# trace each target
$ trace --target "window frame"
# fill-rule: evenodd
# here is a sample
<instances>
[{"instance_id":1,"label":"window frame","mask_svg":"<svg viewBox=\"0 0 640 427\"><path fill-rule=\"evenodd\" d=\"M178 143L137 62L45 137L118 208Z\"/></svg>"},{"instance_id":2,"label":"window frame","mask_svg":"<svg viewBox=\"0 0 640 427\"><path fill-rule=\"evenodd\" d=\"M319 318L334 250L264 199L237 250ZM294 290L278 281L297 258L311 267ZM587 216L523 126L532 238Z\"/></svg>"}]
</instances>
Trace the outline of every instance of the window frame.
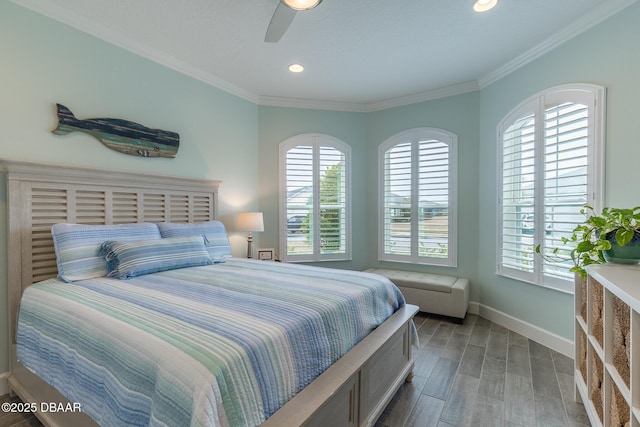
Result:
<instances>
[{"instance_id":1,"label":"window frame","mask_svg":"<svg viewBox=\"0 0 640 427\"><path fill-rule=\"evenodd\" d=\"M352 179L351 164L351 147L343 141L329 135L318 133L306 133L293 136L281 142L279 146L279 241L280 260L287 262L347 261L352 260L352 198L351 183ZM312 171L314 208L312 212L313 248L313 254L287 255L288 236L287 228L287 153L292 149L299 146L312 146L312 161L313 167ZM320 147L330 147L339 151L344 155L345 193L345 218L344 222L345 238L345 248L344 252L329 254L322 254L320 248L321 241L320 236L320 209L315 208L320 202L320 176L318 168L320 159L318 157Z\"/></svg>"},{"instance_id":2,"label":"window frame","mask_svg":"<svg viewBox=\"0 0 640 427\"><path fill-rule=\"evenodd\" d=\"M544 234L548 223L544 216L545 207L550 207L544 203L544 182L545 112L564 102L580 103L588 107L587 142L587 178L586 203L599 211L603 204L605 120L606 115L605 96L605 87L593 84L567 84L549 88L529 97L506 115L497 126L497 147L496 160L497 164L496 195L497 199L496 220L496 274L505 277L552 289L573 295L574 289L573 280L545 275L544 268L547 262L543 257L535 253L535 247L544 241ZM532 250L533 272L523 271L503 265L502 250L504 243L503 208L504 134L511 126L528 114L534 115L534 188L533 241Z\"/></svg>"},{"instance_id":3,"label":"window frame","mask_svg":"<svg viewBox=\"0 0 640 427\"><path fill-rule=\"evenodd\" d=\"M394 262L451 267L457 267L458 250L458 135L442 129L429 127L421 127L404 131L390 137L379 146L378 155L379 162L378 169L379 174L378 193L378 261L390 261ZM419 255L416 250L419 236L419 228L417 224L419 219L418 210L419 198L412 199L411 254L407 255L389 254L385 253L385 154L395 146L409 142L411 143L412 157L418 150L415 146L425 139L435 139L448 145L448 213L447 246L448 254L446 258ZM417 188L416 180L419 171L413 167L411 174L412 194ZM419 159L413 159L415 165Z\"/></svg>"}]
</instances>

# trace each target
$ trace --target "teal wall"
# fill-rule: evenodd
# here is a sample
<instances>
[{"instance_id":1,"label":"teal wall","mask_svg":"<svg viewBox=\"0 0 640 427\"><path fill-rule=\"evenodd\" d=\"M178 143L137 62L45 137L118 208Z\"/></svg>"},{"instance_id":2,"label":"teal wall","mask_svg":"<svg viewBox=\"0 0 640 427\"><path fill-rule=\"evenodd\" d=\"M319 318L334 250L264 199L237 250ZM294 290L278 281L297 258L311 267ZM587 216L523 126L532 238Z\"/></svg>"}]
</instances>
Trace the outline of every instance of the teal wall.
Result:
<instances>
[{"instance_id":1,"label":"teal wall","mask_svg":"<svg viewBox=\"0 0 640 427\"><path fill-rule=\"evenodd\" d=\"M636 4L482 90L480 103L479 156L479 206L478 215L479 245L478 249L479 267L475 282L480 288L480 302L486 305L569 339L573 337L573 296L497 276L496 271L496 132L497 125L507 113L525 99L544 89L566 83L592 83L607 87L607 127L605 145L605 206L632 207L640 204L640 192L637 185L640 175L638 164L640 157L640 61L640 4Z\"/></svg>"},{"instance_id":2,"label":"teal wall","mask_svg":"<svg viewBox=\"0 0 640 427\"><path fill-rule=\"evenodd\" d=\"M368 189L368 209L370 213L368 227L369 245L368 257L371 266L386 268L399 268L442 274L447 274L473 278L477 270L477 240L478 236L476 214L478 207L477 181L478 171L478 161L479 92L449 97L419 104L411 105L370 113L367 124L369 155L368 181L370 185ZM378 237L378 147L388 138L405 130L419 127L430 127L442 129L458 135L458 264L457 268L417 266L378 261L377 241ZM472 287L471 296L472 301L479 301L478 287Z\"/></svg>"},{"instance_id":3,"label":"teal wall","mask_svg":"<svg viewBox=\"0 0 640 427\"><path fill-rule=\"evenodd\" d=\"M275 248L278 252L279 171L278 160L280 142L298 134L311 133L320 133L329 135L342 141L351 147L352 159L352 192L353 242L352 261L332 262L322 262L320 265L353 269L364 269L367 265L367 253L368 235L367 220L370 215L367 209L367 195L365 190L370 186L366 172L368 159L371 155L367 146L366 115L362 113L340 112L323 110L299 109L261 106L259 110L260 150L259 156L260 160L259 174L260 206L264 214L265 232L261 233L262 246Z\"/></svg>"},{"instance_id":4,"label":"teal wall","mask_svg":"<svg viewBox=\"0 0 640 427\"><path fill-rule=\"evenodd\" d=\"M357 248L365 248L367 254L364 261L368 266L395 267L468 277L472 282L471 300L489 308L494 309L569 340L573 340L573 296L556 291L501 277L496 275L496 150L497 126L507 113L527 98L540 91L560 84L583 82L607 86L608 103L606 149L605 200L606 205L625 206L640 205L640 193L628 182L635 182L640 170L635 165L640 153L640 121L634 117L640 110L640 48L640 4L636 4L477 92L369 113L364 116L337 112L260 107L261 151L260 155L261 175L268 176L277 173L277 142L298 133L320 131L333 135L348 128L355 132L363 125L366 141L366 171L354 170L357 174L366 173L366 187L353 186L359 199L354 200L354 223L366 219L365 234L354 233ZM459 139L459 256L457 268L402 265L377 261L378 146L389 137L404 130L423 126L440 128L457 134ZM277 226L277 175L273 184L261 184L261 208L275 217L272 226ZM335 263L346 268L358 268L362 263L362 254L356 249L353 263ZM277 244L277 232L263 235L268 246ZM366 192L365 207L360 206L361 192ZM366 211L366 218L355 213ZM355 142L341 138L348 144Z\"/></svg>"},{"instance_id":5,"label":"teal wall","mask_svg":"<svg viewBox=\"0 0 640 427\"><path fill-rule=\"evenodd\" d=\"M6 1L0 1L0 158L24 161L83 166L221 180L219 215L230 231L234 254L241 256L246 249L246 238L232 230L236 211L257 209L258 153L258 107L254 104L159 65ZM55 102L66 104L79 118L106 117L127 119L147 126L179 132L181 141L176 159L143 158L125 155L106 148L97 140L80 132L60 137L51 133L57 123ZM4 178L0 178L0 280L0 313L7 313L6 192ZM8 369L7 330L7 316L3 314L0 318L0 374Z\"/></svg>"},{"instance_id":6,"label":"teal wall","mask_svg":"<svg viewBox=\"0 0 640 427\"><path fill-rule=\"evenodd\" d=\"M278 143L292 136L311 132L326 133L351 145L353 157L353 261L321 264L356 269L377 265L390 267L395 264L377 262L377 148L385 139L401 131L416 127L437 127L459 135L459 255L457 268L404 266L415 269L456 274L470 278L472 285L472 300L510 315L565 338L572 339L572 296L496 276L496 126L504 115L523 100L541 90L563 83L588 82L608 87L605 202L609 205L623 206L640 205L640 191L634 190L639 171L636 165L640 154L640 123L638 119L640 94L640 3L633 6L503 78L477 92L369 113L361 113L260 106L260 107L10 3L0 1L0 158L106 168L222 180L220 214L230 232L235 255L244 256L245 236L232 231L235 212L259 208L265 214L265 232L256 234L256 246L277 248L278 202ZM109 150L90 137L80 134L54 136L56 101L65 104L81 118L106 117L122 118L181 133L181 146L177 159L142 159ZM4 182L0 182L0 250L6 254L6 194ZM0 373L8 369L6 316L0 318ZM7 259L0 255L0 312L6 312Z\"/></svg>"}]
</instances>

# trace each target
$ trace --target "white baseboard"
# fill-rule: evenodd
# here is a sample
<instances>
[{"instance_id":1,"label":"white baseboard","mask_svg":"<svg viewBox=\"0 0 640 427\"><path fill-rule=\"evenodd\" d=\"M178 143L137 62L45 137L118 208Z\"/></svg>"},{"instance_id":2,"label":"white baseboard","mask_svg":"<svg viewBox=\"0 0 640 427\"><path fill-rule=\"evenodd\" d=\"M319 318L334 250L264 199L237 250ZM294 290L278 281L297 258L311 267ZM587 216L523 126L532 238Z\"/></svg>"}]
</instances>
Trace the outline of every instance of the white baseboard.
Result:
<instances>
[{"instance_id":1,"label":"white baseboard","mask_svg":"<svg viewBox=\"0 0 640 427\"><path fill-rule=\"evenodd\" d=\"M572 359L575 357L574 346L574 342L565 338L522 320L488 306L475 302L470 302L468 312L472 314L476 314L499 325L507 328L524 336L548 347Z\"/></svg>"},{"instance_id":2,"label":"white baseboard","mask_svg":"<svg viewBox=\"0 0 640 427\"><path fill-rule=\"evenodd\" d=\"M9 393L9 389L7 380L9 375L9 372L3 372L5 373L0 373L0 396L4 395L8 393Z\"/></svg>"}]
</instances>

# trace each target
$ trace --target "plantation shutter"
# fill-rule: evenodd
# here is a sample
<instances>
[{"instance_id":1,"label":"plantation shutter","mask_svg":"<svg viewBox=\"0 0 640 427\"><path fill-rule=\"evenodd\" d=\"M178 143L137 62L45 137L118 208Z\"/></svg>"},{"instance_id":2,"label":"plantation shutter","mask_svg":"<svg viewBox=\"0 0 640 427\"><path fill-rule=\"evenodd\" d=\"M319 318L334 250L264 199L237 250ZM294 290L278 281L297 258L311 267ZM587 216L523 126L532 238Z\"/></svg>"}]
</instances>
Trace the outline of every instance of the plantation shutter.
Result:
<instances>
[{"instance_id":1,"label":"plantation shutter","mask_svg":"<svg viewBox=\"0 0 640 427\"><path fill-rule=\"evenodd\" d=\"M384 200L383 205L384 231L384 253L390 255L396 255L411 256L412 219L413 215L411 193L413 188L412 169L412 145L409 141L394 146L385 153L384 168Z\"/></svg>"},{"instance_id":2,"label":"plantation shutter","mask_svg":"<svg viewBox=\"0 0 640 427\"><path fill-rule=\"evenodd\" d=\"M588 181L588 154L589 110L587 105L573 102L568 102L546 108L544 118L544 210L543 223L537 225L541 232L538 241L542 241L543 253L548 257L540 259L543 264L543 273L556 278L571 280L574 275L567 270L571 267L570 251L574 246L563 245L562 238L568 238L576 224L581 223L584 219L579 210L587 203ZM555 248L559 248L556 256L552 256Z\"/></svg>"},{"instance_id":3,"label":"plantation shutter","mask_svg":"<svg viewBox=\"0 0 640 427\"><path fill-rule=\"evenodd\" d=\"M319 149L319 166L320 170L319 185L319 214L320 254L329 254L344 253L346 249L346 235L345 231L347 205L346 201L345 158L344 153L335 148L322 146Z\"/></svg>"},{"instance_id":4,"label":"plantation shutter","mask_svg":"<svg viewBox=\"0 0 640 427\"><path fill-rule=\"evenodd\" d=\"M281 235L281 253L286 260L293 261L343 260L349 258L350 235L348 146L330 137L317 134L304 134L281 143L281 156L284 152L283 184L284 206L285 216L282 220Z\"/></svg>"},{"instance_id":5,"label":"plantation shutter","mask_svg":"<svg viewBox=\"0 0 640 427\"><path fill-rule=\"evenodd\" d=\"M313 146L296 146L286 151L286 190L287 246L287 255L304 255L313 254L314 241L313 224L314 189L313 168ZM298 235L304 235L304 240L300 239Z\"/></svg>"},{"instance_id":6,"label":"plantation shutter","mask_svg":"<svg viewBox=\"0 0 640 427\"><path fill-rule=\"evenodd\" d=\"M503 267L514 269L517 275L533 274L532 256L534 217L535 187L534 173L535 163L535 119L533 114L527 114L515 120L513 124L507 128L503 135L502 182L501 206L502 230L502 243L500 253Z\"/></svg>"},{"instance_id":7,"label":"plantation shutter","mask_svg":"<svg viewBox=\"0 0 640 427\"><path fill-rule=\"evenodd\" d=\"M455 182L452 178L455 172L451 167L456 164L455 135L431 129L418 129L397 135L381 146L381 229L380 258L384 260L445 265L456 265L455 250L451 249L455 242L455 210L451 210L451 201L455 199Z\"/></svg>"},{"instance_id":8,"label":"plantation shutter","mask_svg":"<svg viewBox=\"0 0 640 427\"><path fill-rule=\"evenodd\" d=\"M548 91L531 99L504 120L500 127L500 160L498 219L498 274L570 292L573 280L571 252L575 246L570 242L565 243L575 226L583 222L582 207L588 204L597 208L600 203L602 131L600 121L603 116L602 101L598 101L603 89L587 85L576 85Z\"/></svg>"},{"instance_id":9,"label":"plantation shutter","mask_svg":"<svg viewBox=\"0 0 640 427\"><path fill-rule=\"evenodd\" d=\"M430 139L419 141L418 194L418 215L419 227L417 252L419 256L426 256L438 258L447 258L449 246L448 241L449 193L449 145L439 140Z\"/></svg>"}]
</instances>

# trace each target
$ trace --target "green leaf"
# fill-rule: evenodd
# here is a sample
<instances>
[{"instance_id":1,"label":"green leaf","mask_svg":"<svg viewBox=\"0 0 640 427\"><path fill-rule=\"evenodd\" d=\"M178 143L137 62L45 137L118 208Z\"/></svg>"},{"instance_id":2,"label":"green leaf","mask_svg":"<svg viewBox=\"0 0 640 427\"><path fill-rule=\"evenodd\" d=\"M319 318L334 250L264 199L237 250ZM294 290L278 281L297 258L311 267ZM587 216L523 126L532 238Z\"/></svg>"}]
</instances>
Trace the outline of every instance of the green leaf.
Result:
<instances>
[{"instance_id":1,"label":"green leaf","mask_svg":"<svg viewBox=\"0 0 640 427\"><path fill-rule=\"evenodd\" d=\"M635 234L633 230L629 230L622 228L621 228L617 230L615 237L617 242L619 246L624 246L628 244L632 239L634 235Z\"/></svg>"},{"instance_id":2,"label":"green leaf","mask_svg":"<svg viewBox=\"0 0 640 427\"><path fill-rule=\"evenodd\" d=\"M591 216L587 221L587 223L597 228L601 228L606 226L608 221L604 218Z\"/></svg>"},{"instance_id":3,"label":"green leaf","mask_svg":"<svg viewBox=\"0 0 640 427\"><path fill-rule=\"evenodd\" d=\"M590 251L594 248L594 244L589 241L582 241L577 245L576 250L578 252L586 252Z\"/></svg>"},{"instance_id":4,"label":"green leaf","mask_svg":"<svg viewBox=\"0 0 640 427\"><path fill-rule=\"evenodd\" d=\"M597 250L598 251L610 250L612 246L611 244L612 243L607 240L598 240L596 244L594 246L593 244L593 249Z\"/></svg>"}]
</instances>

